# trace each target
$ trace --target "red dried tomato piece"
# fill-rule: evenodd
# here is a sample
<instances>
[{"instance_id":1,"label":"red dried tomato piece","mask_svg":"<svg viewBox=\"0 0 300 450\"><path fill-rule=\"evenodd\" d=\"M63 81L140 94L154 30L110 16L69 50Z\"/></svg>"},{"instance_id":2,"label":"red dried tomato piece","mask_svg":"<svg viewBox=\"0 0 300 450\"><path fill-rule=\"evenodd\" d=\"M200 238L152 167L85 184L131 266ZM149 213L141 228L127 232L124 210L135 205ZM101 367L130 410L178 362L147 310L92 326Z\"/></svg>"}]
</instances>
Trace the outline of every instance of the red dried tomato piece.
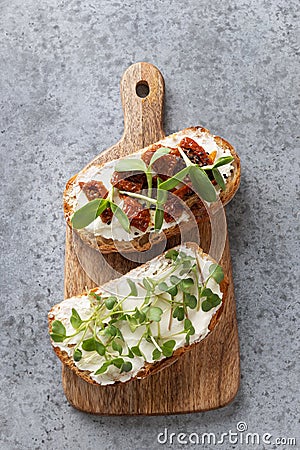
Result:
<instances>
[{"instance_id":1,"label":"red dried tomato piece","mask_svg":"<svg viewBox=\"0 0 300 450\"><path fill-rule=\"evenodd\" d=\"M114 172L111 179L111 184L118 189L130 192L139 192L142 190L143 186L146 181L146 177L145 174L139 173L134 174L133 172Z\"/></svg>"},{"instance_id":2,"label":"red dried tomato piece","mask_svg":"<svg viewBox=\"0 0 300 450\"><path fill-rule=\"evenodd\" d=\"M104 198L108 195L108 191L102 182L97 180L90 180L92 181L84 182L79 182L80 187L87 197L89 201L93 200L97 198Z\"/></svg>"},{"instance_id":3,"label":"red dried tomato piece","mask_svg":"<svg viewBox=\"0 0 300 450\"><path fill-rule=\"evenodd\" d=\"M213 162L202 146L200 146L197 142L192 139L188 137L184 137L181 141L179 145L183 150L191 161L195 164L198 164L200 167L213 164Z\"/></svg>"},{"instance_id":4,"label":"red dried tomato piece","mask_svg":"<svg viewBox=\"0 0 300 450\"><path fill-rule=\"evenodd\" d=\"M173 191L172 190L172 195L173 194L182 199L191 195L194 194L193 190L190 188L188 184L185 185Z\"/></svg>"},{"instance_id":5,"label":"red dried tomato piece","mask_svg":"<svg viewBox=\"0 0 300 450\"><path fill-rule=\"evenodd\" d=\"M181 157L180 153L178 149L179 148L171 148L170 154L173 155L178 156L176 157Z\"/></svg>"},{"instance_id":6,"label":"red dried tomato piece","mask_svg":"<svg viewBox=\"0 0 300 450\"><path fill-rule=\"evenodd\" d=\"M160 144L155 144L157 145L152 145L150 149L148 149L141 155L141 159L144 161L147 166L149 165L152 157L156 150L157 150L163 146Z\"/></svg>"},{"instance_id":7,"label":"red dried tomato piece","mask_svg":"<svg viewBox=\"0 0 300 450\"><path fill-rule=\"evenodd\" d=\"M108 194L108 191L102 182L97 180L91 180L91 181L84 183L86 182L79 182L80 187L87 197L89 201L93 200L97 198L106 198ZM108 207L103 212L100 216L101 219L103 223L107 223L111 221L113 216L112 210Z\"/></svg>"},{"instance_id":8,"label":"red dried tomato piece","mask_svg":"<svg viewBox=\"0 0 300 450\"><path fill-rule=\"evenodd\" d=\"M120 197L124 200L123 210L129 219L131 225L145 233L149 225L150 221L150 210L143 207L141 203L134 199L130 197L124 195Z\"/></svg>"},{"instance_id":9,"label":"red dried tomato piece","mask_svg":"<svg viewBox=\"0 0 300 450\"><path fill-rule=\"evenodd\" d=\"M165 180L181 170L182 161L178 149L174 148L166 147L170 149L170 153L162 156L154 163L152 167L154 171L161 179ZM162 147L161 143L153 146L144 153L143 153L141 157L148 167L152 157L157 150Z\"/></svg>"},{"instance_id":10,"label":"red dried tomato piece","mask_svg":"<svg viewBox=\"0 0 300 450\"><path fill-rule=\"evenodd\" d=\"M109 223L111 222L113 217L113 213L110 207L108 207L101 213L100 217L103 223Z\"/></svg>"},{"instance_id":11,"label":"red dried tomato piece","mask_svg":"<svg viewBox=\"0 0 300 450\"><path fill-rule=\"evenodd\" d=\"M158 175L162 180L166 180L172 176L180 170L180 165L181 159L171 154L166 154L159 158L152 166L153 169Z\"/></svg>"}]
</instances>

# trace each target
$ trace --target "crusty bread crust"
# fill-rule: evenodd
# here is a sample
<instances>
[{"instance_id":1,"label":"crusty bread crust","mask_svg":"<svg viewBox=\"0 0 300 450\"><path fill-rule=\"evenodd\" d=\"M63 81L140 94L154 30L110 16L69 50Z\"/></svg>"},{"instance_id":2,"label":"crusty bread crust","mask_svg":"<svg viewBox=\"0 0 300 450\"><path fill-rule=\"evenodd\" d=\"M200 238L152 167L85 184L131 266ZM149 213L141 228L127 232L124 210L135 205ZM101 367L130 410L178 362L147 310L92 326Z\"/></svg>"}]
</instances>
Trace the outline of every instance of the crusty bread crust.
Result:
<instances>
[{"instance_id":1,"label":"crusty bread crust","mask_svg":"<svg viewBox=\"0 0 300 450\"><path fill-rule=\"evenodd\" d=\"M218 324L222 315L227 298L228 284L228 279L226 273L220 285L221 292L223 293L222 304L213 316L208 327L210 331L206 337L187 346L181 347L174 351L172 357L162 359L163 360L152 363L145 362L145 364L136 375L127 381L125 383L131 382L135 379L143 379L160 371L176 362L180 356L191 350L195 345L199 345L202 341L208 337ZM74 373L87 382L101 387L102 386L90 377L91 372L78 369L73 360L67 353L54 345L51 340L54 351L63 364L70 368ZM205 257L215 263L216 261L208 255L194 243L187 243L186 246L196 249L201 257ZM48 315L48 320L49 332L52 333L52 323L55 319L54 312L55 305L50 311ZM150 261L138 267L142 270L148 267L151 261ZM121 381L116 381L115 383L105 386L113 386L120 383L124 383ZM163 257L166 252L156 258L158 259ZM86 295L85 292L78 297L82 297ZM100 288L95 288L91 291L96 291ZM126 278L130 273L131 271L126 274ZM104 283L103 288L106 287Z\"/></svg>"},{"instance_id":2,"label":"crusty bread crust","mask_svg":"<svg viewBox=\"0 0 300 450\"><path fill-rule=\"evenodd\" d=\"M67 223L74 232L77 233L86 244L102 253L120 252L131 252L135 249L140 252L148 250L157 243L161 241L164 237L167 239L180 234L180 227L186 228L193 226L192 221L173 226L163 230L162 233L157 234L154 239L152 235L151 242L149 241L150 233L146 233L137 237L130 241L118 241L116 246L113 239L107 239L102 236L96 236L84 229L77 230L72 228L71 219L73 212L74 197L72 194L73 187L79 174L76 174L68 181L64 193L64 212ZM219 198L224 206L232 199L240 184L240 159L232 145L220 136L214 136L216 143L224 149L228 149L234 158L232 164L234 169L233 173L226 181L226 190L220 192ZM196 222L201 222L208 220L209 216L205 207L196 194L195 194L186 199L185 204L191 209L195 216ZM184 129L179 133L185 133L198 130L204 133L209 133L209 130L199 126ZM161 142L160 141L142 149L145 151L154 147ZM178 132L167 137L175 137ZM105 163L99 165L101 168Z\"/></svg>"}]
</instances>

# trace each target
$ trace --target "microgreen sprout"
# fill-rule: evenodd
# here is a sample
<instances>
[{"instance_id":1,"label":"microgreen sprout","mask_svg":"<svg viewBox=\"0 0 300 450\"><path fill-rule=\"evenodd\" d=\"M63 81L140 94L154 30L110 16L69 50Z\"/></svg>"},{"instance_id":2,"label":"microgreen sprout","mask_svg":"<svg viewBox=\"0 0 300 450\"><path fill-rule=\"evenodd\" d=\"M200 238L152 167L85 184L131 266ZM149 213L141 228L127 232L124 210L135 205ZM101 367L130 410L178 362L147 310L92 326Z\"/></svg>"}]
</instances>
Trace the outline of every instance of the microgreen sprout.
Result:
<instances>
[{"instance_id":1,"label":"microgreen sprout","mask_svg":"<svg viewBox=\"0 0 300 450\"><path fill-rule=\"evenodd\" d=\"M56 319L52 322L50 335L53 341L57 343L67 342L75 337L76 344L71 340L73 351L72 355L75 362L91 357L99 358L99 367L94 371L94 375L101 375L109 371L122 373L133 371L133 358L140 358L147 360L143 350L145 343L153 345L151 353L153 361L171 357L176 347L175 336L185 335L185 345L189 345L191 338L196 332L192 317L201 308L202 312L207 312L221 304L221 299L212 289L209 280L213 280L218 284L222 282L224 275L222 268L217 264L210 262L209 275L204 281L199 261L195 257L173 248L165 254L165 258L168 262L166 270L152 277L146 276L137 282L131 279L127 278L129 293L123 297L118 295L109 295L103 292L92 290L88 293L92 313L86 318L79 310L72 308L70 317L66 323ZM126 299L132 299L140 296L144 300L130 308L131 302L125 303ZM168 328L164 325L163 335L161 330L164 314L169 314ZM181 331L174 333L172 329L172 321L176 321L181 327ZM133 335L138 331L136 340L124 338L123 331ZM67 334L71 327L72 332Z\"/></svg>"},{"instance_id":2,"label":"microgreen sprout","mask_svg":"<svg viewBox=\"0 0 300 450\"><path fill-rule=\"evenodd\" d=\"M153 175L155 174L153 167L154 163L162 157L170 153L170 148L162 147L154 152L148 165L141 159L135 158L124 158L117 162L115 169L118 172L126 172L145 173L148 187L147 195L119 190L120 193L146 202L148 209L151 205L155 205L155 212L154 227L156 232L160 231L162 227L164 218L164 205L168 197L167 192L173 189L189 177L195 192L199 197L208 202L215 202L217 199L216 190L207 173L211 173L221 190L225 190L226 186L223 176L218 168L231 162L235 159L231 156L224 156L217 159L214 164L201 167L191 161L182 149L178 147L179 152L186 166L167 180L163 181L157 177L157 187L156 198L152 198ZM130 222L127 216L122 209L113 201L114 191L113 186L106 198L97 198L90 201L75 212L71 218L73 228L78 229L85 228L104 212L106 208L110 208L124 230L129 233L130 231Z\"/></svg>"}]
</instances>

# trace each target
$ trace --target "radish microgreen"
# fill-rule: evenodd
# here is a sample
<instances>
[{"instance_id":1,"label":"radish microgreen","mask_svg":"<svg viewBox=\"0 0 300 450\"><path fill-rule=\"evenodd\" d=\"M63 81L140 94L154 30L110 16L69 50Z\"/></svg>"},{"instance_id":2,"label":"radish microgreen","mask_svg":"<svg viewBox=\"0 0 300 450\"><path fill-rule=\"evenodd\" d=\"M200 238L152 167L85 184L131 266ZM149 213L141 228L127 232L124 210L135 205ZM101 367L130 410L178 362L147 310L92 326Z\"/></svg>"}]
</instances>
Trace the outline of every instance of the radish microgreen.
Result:
<instances>
[{"instance_id":1,"label":"radish microgreen","mask_svg":"<svg viewBox=\"0 0 300 450\"><path fill-rule=\"evenodd\" d=\"M221 304L221 298L206 284L211 280L219 284L224 278L223 270L218 264L210 263L206 280L199 276L199 262L196 258L183 252L172 249L165 254L167 265L166 269L160 275L146 276L137 282L127 278L129 293L124 297L91 291L87 294L91 307L91 315L86 319L79 310L72 308L69 320L69 330L71 325L73 331L67 335L66 326L59 320L54 320L51 325L51 337L54 342L61 343L77 336L76 344L73 348L73 361L78 362L91 357L93 361L99 358L99 366L93 375L101 375L108 371L129 372L134 368L130 359L139 358L148 361L143 351L145 341L153 346L151 353L153 362L172 355L176 346L175 336L184 335L184 344L189 345L191 338L195 333L195 326L191 317L201 308L200 314L207 312ZM141 303L130 308L124 303L127 298L131 299L141 297ZM168 329L165 324L163 336L161 330L164 314L170 314ZM181 331L174 333L172 326L172 319L180 323L175 326L181 326ZM131 338L127 341L123 335L124 330ZM138 329L137 338L134 342L134 334Z\"/></svg>"}]
</instances>

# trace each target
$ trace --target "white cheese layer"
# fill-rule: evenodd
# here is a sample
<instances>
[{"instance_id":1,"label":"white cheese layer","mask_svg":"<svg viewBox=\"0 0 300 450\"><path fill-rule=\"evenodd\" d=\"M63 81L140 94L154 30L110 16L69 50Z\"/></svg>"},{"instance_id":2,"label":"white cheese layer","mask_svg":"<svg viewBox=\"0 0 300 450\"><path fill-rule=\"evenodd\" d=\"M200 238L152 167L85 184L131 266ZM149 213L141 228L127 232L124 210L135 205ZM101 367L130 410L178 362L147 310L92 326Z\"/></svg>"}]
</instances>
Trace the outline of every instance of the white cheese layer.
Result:
<instances>
[{"instance_id":1,"label":"white cheese layer","mask_svg":"<svg viewBox=\"0 0 300 450\"><path fill-rule=\"evenodd\" d=\"M99 216L89 225L84 228L95 236L101 236L107 239L112 239L115 241L130 241L154 230L154 211L150 211L151 219L148 229L144 232L132 226L130 232L126 232L115 217L110 224L103 223ZM78 175L76 182L73 188L73 210L76 211L87 203L88 199L79 186L78 182L87 182L93 180L101 181L109 192L112 187L110 181L116 165L119 160L114 160L107 163L103 166L93 166ZM217 152L215 159L225 156L231 156L230 150L220 147L216 142L213 135L197 130L198 131L189 130L191 131L180 132L167 137L160 142L163 146L170 147L176 147L184 137L189 137L202 146L207 153ZM182 202L183 208L181 216L176 221L167 223L164 219L162 230L187 222L194 219L192 212ZM218 168L223 177L225 182L228 177L230 177L233 165L230 163ZM141 157L143 150L128 156L125 159L135 159ZM121 201L118 195L118 190L115 188L114 202L122 207ZM216 185L216 190L219 195L220 189Z\"/></svg>"},{"instance_id":2,"label":"white cheese layer","mask_svg":"<svg viewBox=\"0 0 300 450\"><path fill-rule=\"evenodd\" d=\"M134 358L124 357L124 360L132 362L132 371L120 373L118 368L111 365L106 373L98 375L93 374L106 360L95 351L89 352L82 350L83 355L81 360L75 363L78 369L91 372L90 377L101 385L112 384L117 381L124 382L137 375L146 362L153 363L152 353L155 347L152 343L142 339L140 348L146 359L134 355ZM133 311L136 306L140 308L145 296L145 291L139 284L145 276L154 279L160 279L165 276L165 281L170 285L169 278L170 274L183 278L179 273L182 267L173 272L174 266L170 260L163 257L158 257L151 261L147 269L138 268L130 272L130 279L136 283L138 288L138 296L130 296L122 302L123 311ZM151 329L153 336L160 334L164 340L172 339L176 341L174 351L185 345L184 321L179 321L173 317L170 323L171 305L159 298L154 304L163 310L160 323L152 322ZM72 307L76 309L82 320L88 319L94 311L92 300L87 296L73 297L65 300L53 308L52 317L65 325L67 337L74 334L74 329L70 322ZM203 339L209 332L209 325L212 318L221 305L221 304L205 313L202 309L188 309L188 316L194 326L195 334L190 337L190 343L197 342ZM130 291L126 275L119 279L108 283L104 286L105 290L98 288L97 294L115 295L122 300ZM133 332L126 321L122 321L118 326L124 337L126 345L130 347L138 345L140 339L145 331L145 325L140 326ZM72 357L74 347L82 337L82 332L74 336L66 339L62 342L52 342L53 346L58 347ZM209 277L209 268L212 263L208 258L198 255L198 260L204 280ZM211 277L206 285L222 299L222 295L219 285ZM188 273L188 277L192 277L195 283L191 290L191 294L197 295L197 279L195 274ZM195 250L182 245L181 249L187 255L195 257ZM182 302L182 293L180 290L175 298L177 302ZM88 330L84 337L86 339L92 336L92 330ZM171 298L169 293L163 293L163 298ZM106 318L103 323L108 322L110 318ZM106 310L103 317L110 311Z\"/></svg>"},{"instance_id":3,"label":"white cheese layer","mask_svg":"<svg viewBox=\"0 0 300 450\"><path fill-rule=\"evenodd\" d=\"M202 146L207 153L217 152L215 159L215 161L221 157L226 156L231 156L231 153L229 149L225 149L218 145L214 138L214 136L209 133L203 132L200 130L195 131L193 130L187 130L189 131L179 132L167 137L161 141L160 141L163 146L170 147L176 147L184 137L189 137L195 141L198 145ZM223 177L225 176L225 183L226 181L226 177L229 177L234 166L230 163L220 167L219 170Z\"/></svg>"}]
</instances>

